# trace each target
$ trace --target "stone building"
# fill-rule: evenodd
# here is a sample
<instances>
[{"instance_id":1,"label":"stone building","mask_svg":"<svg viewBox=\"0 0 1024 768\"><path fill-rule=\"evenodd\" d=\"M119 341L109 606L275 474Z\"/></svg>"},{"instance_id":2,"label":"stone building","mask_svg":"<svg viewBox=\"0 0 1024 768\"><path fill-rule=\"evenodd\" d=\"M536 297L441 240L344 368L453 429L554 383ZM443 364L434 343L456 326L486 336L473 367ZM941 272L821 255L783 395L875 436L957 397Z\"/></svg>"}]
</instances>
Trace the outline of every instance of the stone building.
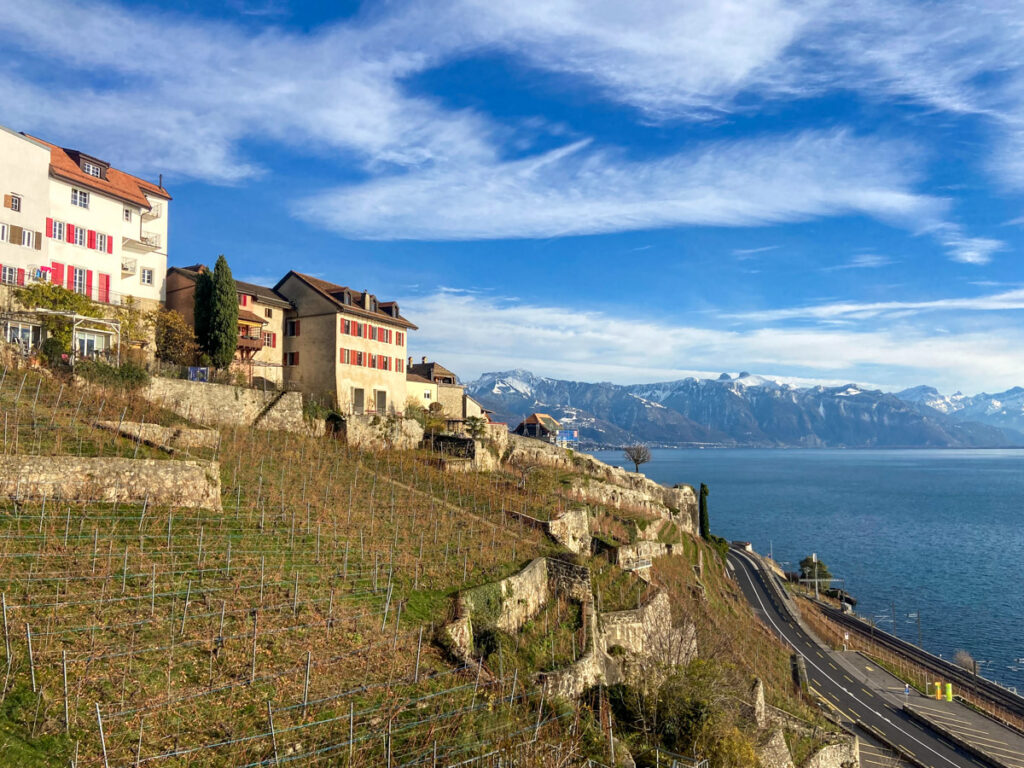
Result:
<instances>
[{"instance_id":1,"label":"stone building","mask_svg":"<svg viewBox=\"0 0 1024 768\"><path fill-rule=\"evenodd\" d=\"M239 340L232 367L243 372L251 383L259 384L262 380L277 385L283 384L283 339L286 314L292 309L291 303L271 288L247 282L236 280L239 309ZM207 269L203 264L184 267L171 267L167 273L167 308L178 311L194 329L194 300L196 281L200 273Z\"/></svg>"},{"instance_id":2,"label":"stone building","mask_svg":"<svg viewBox=\"0 0 1024 768\"><path fill-rule=\"evenodd\" d=\"M285 319L282 350L285 388L298 390L346 414L391 414L403 412L407 400L406 363L407 333L417 327L402 316L394 301L383 302L367 291L358 291L290 270L272 289L291 303L292 307Z\"/></svg>"}]
</instances>

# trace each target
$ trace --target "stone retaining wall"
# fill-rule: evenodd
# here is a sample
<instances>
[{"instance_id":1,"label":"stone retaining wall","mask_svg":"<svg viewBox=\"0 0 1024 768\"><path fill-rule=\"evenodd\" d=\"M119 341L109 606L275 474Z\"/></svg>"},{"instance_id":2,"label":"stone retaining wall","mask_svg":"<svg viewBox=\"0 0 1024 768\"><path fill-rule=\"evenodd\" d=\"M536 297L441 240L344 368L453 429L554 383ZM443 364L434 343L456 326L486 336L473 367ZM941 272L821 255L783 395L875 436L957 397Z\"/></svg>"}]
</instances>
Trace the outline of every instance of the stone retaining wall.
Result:
<instances>
[{"instance_id":1,"label":"stone retaining wall","mask_svg":"<svg viewBox=\"0 0 1024 768\"><path fill-rule=\"evenodd\" d=\"M361 415L347 415L342 421L342 432L346 441L349 445L367 449L382 449L386 448L411 449L419 447L424 435L423 427L413 419L396 416L381 417L375 414L363 414Z\"/></svg>"},{"instance_id":2,"label":"stone retaining wall","mask_svg":"<svg viewBox=\"0 0 1024 768\"><path fill-rule=\"evenodd\" d=\"M144 397L192 421L204 424L231 426L258 426L266 429L299 432L307 432L310 428L303 418L301 394L297 392L263 391L255 389L158 377L154 377L142 391Z\"/></svg>"},{"instance_id":3,"label":"stone retaining wall","mask_svg":"<svg viewBox=\"0 0 1024 768\"><path fill-rule=\"evenodd\" d=\"M67 501L142 502L147 499L152 504L185 507L200 507L217 511L221 510L219 463L194 460L161 460L118 458L83 458L72 456L18 456L0 456L0 495L15 499L57 498Z\"/></svg>"},{"instance_id":4,"label":"stone retaining wall","mask_svg":"<svg viewBox=\"0 0 1024 768\"><path fill-rule=\"evenodd\" d=\"M220 433L213 430L178 427L163 427L158 425L133 422L100 421L96 423L100 428L117 432L124 436L171 452L175 451L206 448L213 449L219 445Z\"/></svg>"}]
</instances>

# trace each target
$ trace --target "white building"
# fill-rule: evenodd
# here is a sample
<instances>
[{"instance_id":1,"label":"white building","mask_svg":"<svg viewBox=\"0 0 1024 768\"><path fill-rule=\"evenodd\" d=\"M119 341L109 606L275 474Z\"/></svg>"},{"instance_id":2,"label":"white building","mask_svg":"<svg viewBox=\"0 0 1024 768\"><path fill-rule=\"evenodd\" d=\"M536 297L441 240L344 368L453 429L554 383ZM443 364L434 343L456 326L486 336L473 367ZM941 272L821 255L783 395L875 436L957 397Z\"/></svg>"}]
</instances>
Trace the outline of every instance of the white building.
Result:
<instances>
[{"instance_id":1,"label":"white building","mask_svg":"<svg viewBox=\"0 0 1024 768\"><path fill-rule=\"evenodd\" d=\"M122 305L130 296L141 309L152 309L164 301L167 270L169 195L166 189L109 166L108 162L72 149L63 148L37 138L4 129L0 131L0 184L5 208L0 209L0 283L23 286L33 281L51 282L85 295L101 304ZM111 335L100 331L74 343L85 353L110 348ZM37 341L32 329L8 326L6 336L26 341Z\"/></svg>"}]
</instances>

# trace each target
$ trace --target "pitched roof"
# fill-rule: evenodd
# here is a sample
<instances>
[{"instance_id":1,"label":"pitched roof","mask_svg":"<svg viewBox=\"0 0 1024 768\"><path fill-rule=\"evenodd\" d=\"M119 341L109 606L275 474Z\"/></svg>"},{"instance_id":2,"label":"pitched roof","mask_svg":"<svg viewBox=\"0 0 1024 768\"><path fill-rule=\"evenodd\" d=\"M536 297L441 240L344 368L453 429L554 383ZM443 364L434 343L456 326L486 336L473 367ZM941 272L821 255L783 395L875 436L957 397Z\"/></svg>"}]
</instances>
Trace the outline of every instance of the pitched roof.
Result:
<instances>
[{"instance_id":1,"label":"pitched roof","mask_svg":"<svg viewBox=\"0 0 1024 768\"><path fill-rule=\"evenodd\" d=\"M522 424L538 424L550 432L557 432L561 427L560 423L548 414L540 413L532 413L523 420Z\"/></svg>"},{"instance_id":2,"label":"pitched roof","mask_svg":"<svg viewBox=\"0 0 1024 768\"><path fill-rule=\"evenodd\" d=\"M238 319L241 321L245 321L261 325L265 323L265 319L246 309L239 308L238 313Z\"/></svg>"},{"instance_id":3,"label":"pitched roof","mask_svg":"<svg viewBox=\"0 0 1024 768\"><path fill-rule=\"evenodd\" d=\"M112 167L108 163L76 150L64 148L25 133L23 135L48 147L51 152L50 173L54 176L106 195L150 209L151 205L146 197L147 193L170 201L171 195L162 187ZM105 178L99 178L86 173L82 170L80 163L82 156L107 166Z\"/></svg>"},{"instance_id":4,"label":"pitched roof","mask_svg":"<svg viewBox=\"0 0 1024 768\"><path fill-rule=\"evenodd\" d=\"M235 280L237 292L254 296L256 302L284 308L291 308L293 304L271 288L243 281ZM205 265L197 264L184 267L171 267L168 271L173 271L183 275L194 281L202 270L206 269Z\"/></svg>"},{"instance_id":5,"label":"pitched roof","mask_svg":"<svg viewBox=\"0 0 1024 768\"><path fill-rule=\"evenodd\" d=\"M318 278L291 270L275 286L273 290L277 291L289 276L294 276L312 288L345 312L360 316L388 322L414 330L418 327L400 315L395 316L381 310L382 307L397 307L396 302L378 302L376 311L368 310L359 305L363 302L366 292L355 291L345 286L341 286ZM351 296L351 304L346 304L342 298L348 292Z\"/></svg>"},{"instance_id":6,"label":"pitched roof","mask_svg":"<svg viewBox=\"0 0 1024 768\"><path fill-rule=\"evenodd\" d=\"M454 381L458 380L456 374L437 362L428 362L426 363L417 363L409 366L409 370L423 376L429 380L433 381L435 377L450 377Z\"/></svg>"},{"instance_id":7,"label":"pitched roof","mask_svg":"<svg viewBox=\"0 0 1024 768\"><path fill-rule=\"evenodd\" d=\"M426 378L417 374L409 372L406 377L407 381L412 382L420 383L433 384L433 382Z\"/></svg>"}]
</instances>

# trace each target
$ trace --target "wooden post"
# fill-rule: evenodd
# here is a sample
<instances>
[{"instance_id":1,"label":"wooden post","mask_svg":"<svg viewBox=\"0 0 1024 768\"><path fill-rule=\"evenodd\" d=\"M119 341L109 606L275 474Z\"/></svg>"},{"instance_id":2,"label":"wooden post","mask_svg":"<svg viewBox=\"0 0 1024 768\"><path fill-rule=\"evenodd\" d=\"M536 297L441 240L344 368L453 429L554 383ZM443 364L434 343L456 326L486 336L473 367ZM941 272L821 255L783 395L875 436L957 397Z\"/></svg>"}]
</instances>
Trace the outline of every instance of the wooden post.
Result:
<instances>
[{"instance_id":1,"label":"wooden post","mask_svg":"<svg viewBox=\"0 0 1024 768\"><path fill-rule=\"evenodd\" d=\"M37 692L32 646L30 625L26 622L25 626L26 630L29 664L30 662L30 669L32 689L33 693Z\"/></svg>"},{"instance_id":2,"label":"wooden post","mask_svg":"<svg viewBox=\"0 0 1024 768\"><path fill-rule=\"evenodd\" d=\"M280 764L276 737L276 733L274 725L271 702L267 699L267 708L270 730L271 732L275 766Z\"/></svg>"},{"instance_id":3,"label":"wooden post","mask_svg":"<svg viewBox=\"0 0 1024 768\"><path fill-rule=\"evenodd\" d=\"M350 767L352 765L354 745L354 703L350 701L349 735L349 758L348 763Z\"/></svg>"},{"instance_id":4,"label":"wooden post","mask_svg":"<svg viewBox=\"0 0 1024 768\"><path fill-rule=\"evenodd\" d=\"M8 668L10 668L12 661L10 642L8 620L6 601L6 595L4 592L0 597L2 601L2 607L5 643L6 655L6 660Z\"/></svg>"},{"instance_id":5,"label":"wooden post","mask_svg":"<svg viewBox=\"0 0 1024 768\"><path fill-rule=\"evenodd\" d=\"M307 651L303 697L303 718L307 713L311 660L311 652Z\"/></svg>"},{"instance_id":6,"label":"wooden post","mask_svg":"<svg viewBox=\"0 0 1024 768\"><path fill-rule=\"evenodd\" d=\"M414 683L418 683L422 643L423 631L422 624L419 631L414 676Z\"/></svg>"},{"instance_id":7,"label":"wooden post","mask_svg":"<svg viewBox=\"0 0 1024 768\"><path fill-rule=\"evenodd\" d=\"M102 721L99 704L95 702L95 707L99 730L99 734L101 743L104 768L109 768L108 758Z\"/></svg>"},{"instance_id":8,"label":"wooden post","mask_svg":"<svg viewBox=\"0 0 1024 768\"><path fill-rule=\"evenodd\" d=\"M253 631L251 653L251 662L250 683L254 682L256 666L256 649L257 641L258 619L258 609L253 612L254 625L253 623Z\"/></svg>"},{"instance_id":9,"label":"wooden post","mask_svg":"<svg viewBox=\"0 0 1024 768\"><path fill-rule=\"evenodd\" d=\"M183 635L185 626L190 598L191 586L191 578L188 582L186 596L183 610L181 626L178 634Z\"/></svg>"},{"instance_id":10,"label":"wooden post","mask_svg":"<svg viewBox=\"0 0 1024 768\"><path fill-rule=\"evenodd\" d=\"M136 752L135 768L139 768L141 761L142 738L143 734L143 729L144 717L140 715L139 733Z\"/></svg>"},{"instance_id":11,"label":"wooden post","mask_svg":"<svg viewBox=\"0 0 1024 768\"><path fill-rule=\"evenodd\" d=\"M65 681L65 733L71 733L71 720L68 716L68 650L60 650L60 670L63 676L63 681Z\"/></svg>"}]
</instances>

